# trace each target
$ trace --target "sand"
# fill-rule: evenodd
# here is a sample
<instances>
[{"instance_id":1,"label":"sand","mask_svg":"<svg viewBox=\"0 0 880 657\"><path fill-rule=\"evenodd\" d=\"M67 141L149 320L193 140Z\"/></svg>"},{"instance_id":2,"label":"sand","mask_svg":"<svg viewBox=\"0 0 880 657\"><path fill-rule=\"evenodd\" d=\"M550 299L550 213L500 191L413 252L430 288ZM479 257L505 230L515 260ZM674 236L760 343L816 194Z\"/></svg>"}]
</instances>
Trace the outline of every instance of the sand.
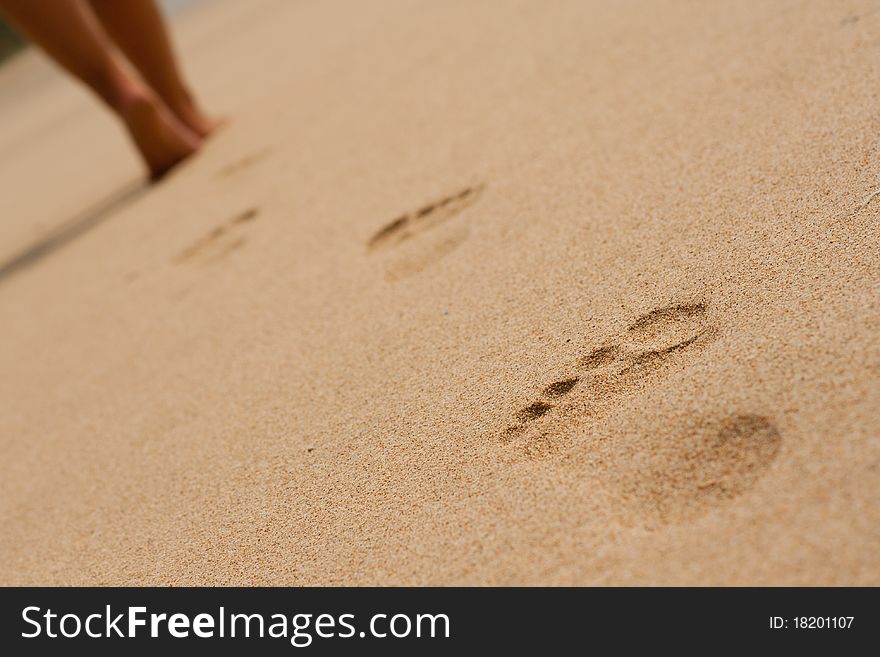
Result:
<instances>
[{"instance_id":1,"label":"sand","mask_svg":"<svg viewBox=\"0 0 880 657\"><path fill-rule=\"evenodd\" d=\"M119 127L89 96L31 52L0 70L0 371L0 584L406 584L774 584L880 584L880 9L872 0L745 2L337 2L211 2L181 14L174 24L186 66L206 104L230 115L233 121L206 149L155 188L139 189L141 168Z\"/></svg>"}]
</instances>

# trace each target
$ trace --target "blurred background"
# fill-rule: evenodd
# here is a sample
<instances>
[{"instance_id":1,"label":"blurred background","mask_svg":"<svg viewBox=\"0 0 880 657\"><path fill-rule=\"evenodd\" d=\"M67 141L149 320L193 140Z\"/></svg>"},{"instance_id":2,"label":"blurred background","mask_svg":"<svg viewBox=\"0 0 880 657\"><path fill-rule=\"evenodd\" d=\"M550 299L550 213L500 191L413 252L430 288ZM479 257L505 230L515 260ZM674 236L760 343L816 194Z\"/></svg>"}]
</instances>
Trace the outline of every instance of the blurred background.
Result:
<instances>
[{"instance_id":1,"label":"blurred background","mask_svg":"<svg viewBox=\"0 0 880 657\"><path fill-rule=\"evenodd\" d=\"M0 63L4 62L23 47L24 43L22 39L0 18Z\"/></svg>"},{"instance_id":2,"label":"blurred background","mask_svg":"<svg viewBox=\"0 0 880 657\"><path fill-rule=\"evenodd\" d=\"M0 65L25 47L26 43L24 39L19 35L0 17ZM204 0L162 0L161 3L168 13L172 13L187 6Z\"/></svg>"}]
</instances>

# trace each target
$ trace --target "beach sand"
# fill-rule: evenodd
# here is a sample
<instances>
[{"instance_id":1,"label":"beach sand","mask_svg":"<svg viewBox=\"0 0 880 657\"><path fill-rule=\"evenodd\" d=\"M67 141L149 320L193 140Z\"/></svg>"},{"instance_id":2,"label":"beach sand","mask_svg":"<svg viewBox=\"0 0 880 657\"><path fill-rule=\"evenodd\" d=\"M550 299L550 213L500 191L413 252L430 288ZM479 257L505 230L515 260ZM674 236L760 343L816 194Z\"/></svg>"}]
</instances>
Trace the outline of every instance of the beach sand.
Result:
<instances>
[{"instance_id":1,"label":"beach sand","mask_svg":"<svg viewBox=\"0 0 880 657\"><path fill-rule=\"evenodd\" d=\"M207 105L230 115L233 121L199 154L154 188L139 188L142 171L119 126L94 100L31 51L0 70L0 451L0 584L351 584L614 584L880 584L880 5L872 0L747 2L497 2L390 0L379 2L211 2L180 14L174 24L186 68Z\"/></svg>"}]
</instances>

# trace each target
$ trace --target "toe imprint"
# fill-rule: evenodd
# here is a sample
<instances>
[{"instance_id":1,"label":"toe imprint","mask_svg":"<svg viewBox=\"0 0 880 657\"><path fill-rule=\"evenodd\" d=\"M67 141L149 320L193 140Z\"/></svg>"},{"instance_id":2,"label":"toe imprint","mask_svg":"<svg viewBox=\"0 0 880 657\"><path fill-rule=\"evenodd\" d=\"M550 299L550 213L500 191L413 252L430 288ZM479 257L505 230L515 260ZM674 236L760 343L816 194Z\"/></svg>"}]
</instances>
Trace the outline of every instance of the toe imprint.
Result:
<instances>
[{"instance_id":1,"label":"toe imprint","mask_svg":"<svg viewBox=\"0 0 880 657\"><path fill-rule=\"evenodd\" d=\"M542 395L553 398L560 397L568 393L579 383L579 377L573 377L552 383L545 388Z\"/></svg>"},{"instance_id":2,"label":"toe imprint","mask_svg":"<svg viewBox=\"0 0 880 657\"><path fill-rule=\"evenodd\" d=\"M552 409L552 405L541 401L537 401L518 411L517 418L522 422L526 422L540 417L544 415Z\"/></svg>"},{"instance_id":3,"label":"toe imprint","mask_svg":"<svg viewBox=\"0 0 880 657\"><path fill-rule=\"evenodd\" d=\"M621 350L618 345L611 345L594 349L591 353L581 359L579 364L583 369L588 370L596 369L611 364L619 357Z\"/></svg>"}]
</instances>

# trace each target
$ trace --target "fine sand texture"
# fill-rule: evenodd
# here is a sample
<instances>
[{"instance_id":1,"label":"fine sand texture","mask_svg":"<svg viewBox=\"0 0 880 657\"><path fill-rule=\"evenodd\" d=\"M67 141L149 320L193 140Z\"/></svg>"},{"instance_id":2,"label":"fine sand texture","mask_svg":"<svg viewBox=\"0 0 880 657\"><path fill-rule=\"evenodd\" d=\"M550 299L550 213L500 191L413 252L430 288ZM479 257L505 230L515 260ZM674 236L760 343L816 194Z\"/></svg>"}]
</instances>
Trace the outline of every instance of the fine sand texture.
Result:
<instances>
[{"instance_id":1,"label":"fine sand texture","mask_svg":"<svg viewBox=\"0 0 880 657\"><path fill-rule=\"evenodd\" d=\"M731 584L880 584L880 3L874 0L680 1L226 1L190 8L173 21L183 61L204 103L232 121L202 152L152 189L140 187L141 168L119 126L90 96L31 51L0 70L0 584L407 584Z\"/></svg>"}]
</instances>

